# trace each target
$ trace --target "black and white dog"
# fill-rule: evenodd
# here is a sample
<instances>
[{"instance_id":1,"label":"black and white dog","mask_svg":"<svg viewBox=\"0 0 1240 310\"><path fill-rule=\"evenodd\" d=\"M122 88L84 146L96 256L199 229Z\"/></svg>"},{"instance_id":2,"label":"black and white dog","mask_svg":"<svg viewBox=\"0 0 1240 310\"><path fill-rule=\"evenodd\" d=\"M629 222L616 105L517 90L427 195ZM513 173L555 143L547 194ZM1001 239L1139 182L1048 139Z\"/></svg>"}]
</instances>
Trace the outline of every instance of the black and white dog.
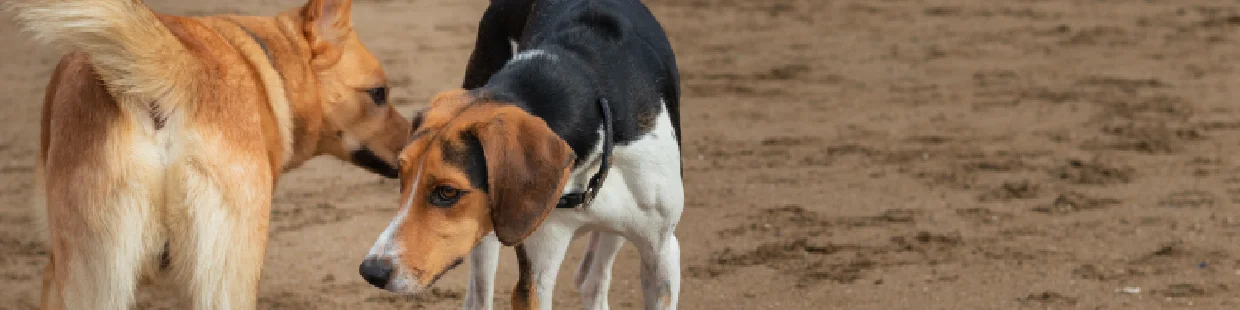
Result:
<instances>
[{"instance_id":1,"label":"black and white dog","mask_svg":"<svg viewBox=\"0 0 1240 310\"><path fill-rule=\"evenodd\" d=\"M468 252L471 278L465 305L467 309L492 309L495 273L501 244L517 246L521 278L513 295L514 307L550 309L555 279L571 239L590 232L590 244L575 280L588 309L606 309L613 260L626 239L634 244L641 255L641 273L646 309L676 309L680 278L680 249L674 231L684 208L680 144L678 71L674 54L660 24L640 0L494 0L484 14L461 90L441 93L414 120L413 139L401 154L402 209L380 236L360 268L362 276L375 286L397 292L416 292L432 284L445 271L461 263Z\"/></svg>"}]
</instances>

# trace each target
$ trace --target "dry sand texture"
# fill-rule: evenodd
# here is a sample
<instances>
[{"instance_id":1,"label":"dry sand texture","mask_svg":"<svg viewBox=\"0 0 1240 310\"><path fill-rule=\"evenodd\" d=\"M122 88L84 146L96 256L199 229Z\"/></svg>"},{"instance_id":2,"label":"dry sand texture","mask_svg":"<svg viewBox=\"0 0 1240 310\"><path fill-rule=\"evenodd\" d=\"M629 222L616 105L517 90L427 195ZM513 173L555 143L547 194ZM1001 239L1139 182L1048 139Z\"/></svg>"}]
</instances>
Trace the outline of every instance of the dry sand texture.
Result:
<instances>
[{"instance_id":1,"label":"dry sand texture","mask_svg":"<svg viewBox=\"0 0 1240 310\"><path fill-rule=\"evenodd\" d=\"M682 69L685 179L689 204L678 232L683 245L684 309L1005 309L1030 308L1137 309L1176 308L1228 309L1240 307L1240 174L1240 86L1240 3L1214 0L646 0L668 30ZM367 286L355 272L368 247L396 211L397 186L342 163L322 158L285 177L276 199L260 302L265 309L457 309L464 291L465 269L450 272L432 293L419 297L399 297ZM0 281L0 308L34 309L46 252L29 238L32 227L28 209L41 93L58 56L18 33L7 19L0 29L0 80ZM458 85L485 0L357 0L354 17L365 42L383 60L393 81L395 102L407 116L435 92ZM183 14L243 13L271 14L300 1L220 1L148 0L160 12ZM629 310L641 306L635 252L627 246L617 264L611 306ZM581 307L571 280L583 246L578 241L562 270L554 304L569 309ZM496 305L505 308L516 274L512 252L504 251ZM143 306L177 308L167 293L144 293ZM1138 293L1116 291L1128 287L1140 288Z\"/></svg>"}]
</instances>

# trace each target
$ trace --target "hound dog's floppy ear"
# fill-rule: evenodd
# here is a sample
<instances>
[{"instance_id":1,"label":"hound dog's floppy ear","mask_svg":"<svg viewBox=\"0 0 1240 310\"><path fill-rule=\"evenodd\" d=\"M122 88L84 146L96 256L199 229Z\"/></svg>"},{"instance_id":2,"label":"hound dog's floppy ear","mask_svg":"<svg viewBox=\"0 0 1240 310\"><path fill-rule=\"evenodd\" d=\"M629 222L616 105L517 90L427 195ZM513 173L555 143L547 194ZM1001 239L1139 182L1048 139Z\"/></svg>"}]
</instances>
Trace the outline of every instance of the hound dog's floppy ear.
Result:
<instances>
[{"instance_id":1,"label":"hound dog's floppy ear","mask_svg":"<svg viewBox=\"0 0 1240 310\"><path fill-rule=\"evenodd\" d=\"M534 231L550 213L559 200L576 156L567 143L552 131L543 120L514 107L503 107L490 121L475 128L475 133L483 149L488 179L489 205L494 230L499 240L504 244L510 246L518 244Z\"/></svg>"}]
</instances>

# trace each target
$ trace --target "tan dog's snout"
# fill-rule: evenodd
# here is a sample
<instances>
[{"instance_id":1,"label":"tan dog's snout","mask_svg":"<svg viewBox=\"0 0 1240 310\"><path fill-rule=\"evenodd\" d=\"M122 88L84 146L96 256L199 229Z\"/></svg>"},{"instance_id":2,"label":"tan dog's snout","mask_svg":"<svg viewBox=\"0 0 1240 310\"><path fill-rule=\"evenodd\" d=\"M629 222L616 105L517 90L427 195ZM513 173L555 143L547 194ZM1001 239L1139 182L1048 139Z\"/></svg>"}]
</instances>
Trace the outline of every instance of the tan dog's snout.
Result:
<instances>
[{"instance_id":1,"label":"tan dog's snout","mask_svg":"<svg viewBox=\"0 0 1240 310\"><path fill-rule=\"evenodd\" d=\"M363 106L356 109L360 112L353 112L351 117L342 111L337 111L340 115L328 119L322 138L319 142L319 152L333 155L356 166L389 179L395 179L399 177L397 161L398 153L408 141L410 124L409 120L403 117L390 106ZM372 105L367 100L359 105Z\"/></svg>"},{"instance_id":2,"label":"tan dog's snout","mask_svg":"<svg viewBox=\"0 0 1240 310\"><path fill-rule=\"evenodd\" d=\"M396 167L387 160L385 160L377 155L368 147L364 146L352 152L350 162L373 173L377 174L389 179L395 179L399 177L399 172Z\"/></svg>"}]
</instances>

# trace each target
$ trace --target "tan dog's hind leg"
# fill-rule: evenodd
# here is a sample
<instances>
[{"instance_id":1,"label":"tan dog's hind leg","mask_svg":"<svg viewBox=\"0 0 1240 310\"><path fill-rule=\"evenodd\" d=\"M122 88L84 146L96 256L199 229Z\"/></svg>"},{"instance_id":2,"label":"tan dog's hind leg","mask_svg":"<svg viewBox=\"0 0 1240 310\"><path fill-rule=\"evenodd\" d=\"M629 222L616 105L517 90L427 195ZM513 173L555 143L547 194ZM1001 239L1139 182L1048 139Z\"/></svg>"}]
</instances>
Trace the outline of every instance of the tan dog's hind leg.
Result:
<instances>
[{"instance_id":1,"label":"tan dog's hind leg","mask_svg":"<svg viewBox=\"0 0 1240 310\"><path fill-rule=\"evenodd\" d=\"M45 274L44 309L126 309L133 304L138 276L144 260L152 257L161 241L157 203L163 195L162 149L134 112L124 108L135 106L118 104L97 81L83 55L71 54L63 59L53 76L44 105L40 153L36 168L37 177L36 218L47 228L46 241L50 261Z\"/></svg>"},{"instance_id":2,"label":"tan dog's hind leg","mask_svg":"<svg viewBox=\"0 0 1240 310\"><path fill-rule=\"evenodd\" d=\"M47 233L46 203L43 179L43 163L39 162L36 166L35 192L33 198L32 211L36 222L37 233L41 235L37 240L46 248L50 247L51 242L48 242ZM53 279L55 275L53 261L54 263L54 256L51 251L48 251L48 261L43 274L40 302L42 309L64 309L59 296L53 294Z\"/></svg>"},{"instance_id":3,"label":"tan dog's hind leg","mask_svg":"<svg viewBox=\"0 0 1240 310\"><path fill-rule=\"evenodd\" d=\"M64 307L60 299L61 297L53 293L52 279L54 278L54 265L50 262L54 259L49 254L49 262L45 268L43 275L42 291L41 296L41 306L43 310L54 309L63 309Z\"/></svg>"},{"instance_id":4,"label":"tan dog's hind leg","mask_svg":"<svg viewBox=\"0 0 1240 310\"><path fill-rule=\"evenodd\" d=\"M257 298L256 294L260 272L264 260L268 217L272 188L270 168L257 158L242 158L226 151L219 151L203 156L196 156L183 164L175 165L170 171L171 178L183 181L169 186L177 187L169 192L169 202L182 205L170 205L170 254L173 273L191 298L195 309L254 309Z\"/></svg>"},{"instance_id":5,"label":"tan dog's hind leg","mask_svg":"<svg viewBox=\"0 0 1240 310\"><path fill-rule=\"evenodd\" d=\"M79 109L62 112L66 115L77 113L94 115L69 118L83 120L76 124L93 130L71 133L53 128L46 166L46 200L47 223L50 234L48 245L51 255L48 300L46 307L62 306L67 309L127 309L133 304L138 277L145 259L156 253L160 229L155 204L162 195L161 149L133 123L105 105L98 105L99 109ZM83 106L91 101L81 101Z\"/></svg>"},{"instance_id":6,"label":"tan dog's hind leg","mask_svg":"<svg viewBox=\"0 0 1240 310\"><path fill-rule=\"evenodd\" d=\"M138 277L144 260L153 253L152 240L158 229L154 224L156 218L150 194L151 184L143 181L143 173L115 174L115 178L110 177L106 167L100 169L79 169L72 177L53 181L59 187L67 187L64 191L48 190L53 194L48 197L51 258L48 275L47 309L62 306L66 309L128 309L133 303ZM133 177L120 185L122 177ZM128 163L137 164L140 160L131 159Z\"/></svg>"}]
</instances>

